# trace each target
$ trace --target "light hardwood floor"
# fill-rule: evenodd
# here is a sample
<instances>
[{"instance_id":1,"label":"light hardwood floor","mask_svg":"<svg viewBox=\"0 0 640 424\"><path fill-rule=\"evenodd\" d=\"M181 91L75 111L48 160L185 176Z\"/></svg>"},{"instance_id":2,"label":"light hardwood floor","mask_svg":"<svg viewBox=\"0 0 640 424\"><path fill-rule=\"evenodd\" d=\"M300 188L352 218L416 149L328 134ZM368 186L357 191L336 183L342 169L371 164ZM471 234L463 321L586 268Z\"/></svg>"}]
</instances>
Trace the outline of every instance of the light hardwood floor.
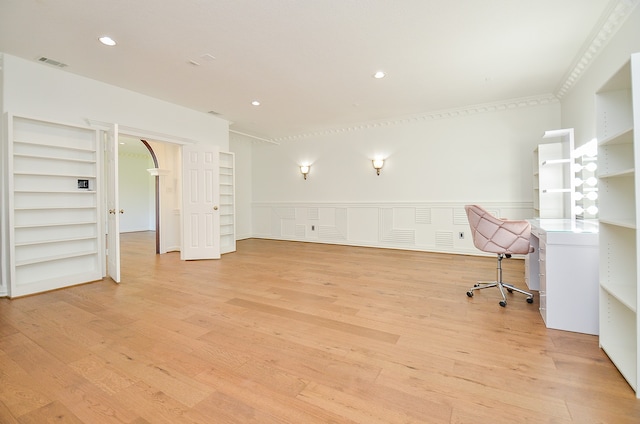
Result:
<instances>
[{"instance_id":1,"label":"light hardwood floor","mask_svg":"<svg viewBox=\"0 0 640 424\"><path fill-rule=\"evenodd\" d=\"M532 306L516 293L505 309L498 306L498 291L483 291L470 300L465 293L475 280L495 277L495 259L491 258L251 239L238 242L238 251L215 261L180 262L178 254L154 255L154 233L123 234L122 284L107 280L14 300L0 299L0 423L132 423L299 423L640 423L640 401L598 346L598 337L547 329L539 316L537 298ZM505 279L523 288L523 260L505 261Z\"/></svg>"}]
</instances>

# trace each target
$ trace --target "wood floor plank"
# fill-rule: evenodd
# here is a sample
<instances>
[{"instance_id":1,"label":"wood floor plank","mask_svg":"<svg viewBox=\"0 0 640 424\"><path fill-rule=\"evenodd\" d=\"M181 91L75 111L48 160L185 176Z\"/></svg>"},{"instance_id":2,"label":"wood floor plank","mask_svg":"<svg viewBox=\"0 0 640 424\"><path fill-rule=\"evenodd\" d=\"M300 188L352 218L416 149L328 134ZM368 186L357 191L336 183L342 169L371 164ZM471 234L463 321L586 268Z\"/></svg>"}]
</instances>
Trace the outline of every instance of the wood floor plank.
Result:
<instances>
[{"instance_id":1,"label":"wood floor plank","mask_svg":"<svg viewBox=\"0 0 640 424\"><path fill-rule=\"evenodd\" d=\"M42 422L155 424L266 423L318 424L425 423L433 424L536 423L640 423L640 401L598 345L597 336L546 329L540 317L538 297L530 305L518 293L510 294L507 308L500 308L498 291L485 290L468 299L466 292L476 281L495 277L495 258L254 239L237 241L238 250L214 261L180 261L178 252L156 256L154 232L122 233L122 284L114 284L110 279L13 300L0 299L0 422L9 424ZM504 278L524 288L523 260L513 259L503 262Z\"/></svg>"},{"instance_id":2,"label":"wood floor plank","mask_svg":"<svg viewBox=\"0 0 640 424\"><path fill-rule=\"evenodd\" d=\"M53 402L20 417L20 424L82 424L83 422L70 411L60 402Z\"/></svg>"},{"instance_id":3,"label":"wood floor plank","mask_svg":"<svg viewBox=\"0 0 640 424\"><path fill-rule=\"evenodd\" d=\"M377 340L389 343L393 343L397 342L399 335L360 326L353 325L345 322L327 319L314 315L302 313L283 308L274 307L263 303L259 303L237 298L233 298L227 303L237 306L248 308L262 312L277 315L285 319L300 321L327 328L348 333L354 336L371 338Z\"/></svg>"}]
</instances>

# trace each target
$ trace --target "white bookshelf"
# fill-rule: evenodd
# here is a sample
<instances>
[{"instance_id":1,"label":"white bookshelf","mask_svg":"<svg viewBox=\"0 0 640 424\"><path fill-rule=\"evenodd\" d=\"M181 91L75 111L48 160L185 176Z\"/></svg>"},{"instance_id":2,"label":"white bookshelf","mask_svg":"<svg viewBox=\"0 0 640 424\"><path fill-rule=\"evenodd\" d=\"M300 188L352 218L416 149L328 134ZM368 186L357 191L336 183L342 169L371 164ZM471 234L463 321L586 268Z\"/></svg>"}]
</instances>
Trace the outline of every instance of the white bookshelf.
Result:
<instances>
[{"instance_id":1,"label":"white bookshelf","mask_svg":"<svg viewBox=\"0 0 640 424\"><path fill-rule=\"evenodd\" d=\"M102 275L99 198L97 189L101 181L99 176L102 168L99 159L98 139L96 130L18 116L9 116L8 166L9 217L10 223L10 297L20 296L100 279Z\"/></svg>"},{"instance_id":2,"label":"white bookshelf","mask_svg":"<svg viewBox=\"0 0 640 424\"><path fill-rule=\"evenodd\" d=\"M236 231L235 212L235 175L234 171L235 165L235 155L231 152L219 152L219 159L220 209L220 250L222 254L236 251L236 242L235 235Z\"/></svg>"},{"instance_id":3,"label":"white bookshelf","mask_svg":"<svg viewBox=\"0 0 640 424\"><path fill-rule=\"evenodd\" d=\"M638 395L639 367L639 358L638 271L639 252L638 245L638 174L635 169L640 157L638 148L640 141L634 129L640 124L640 54L634 54L628 63L621 69L596 93L598 154L600 246L600 345Z\"/></svg>"}]
</instances>

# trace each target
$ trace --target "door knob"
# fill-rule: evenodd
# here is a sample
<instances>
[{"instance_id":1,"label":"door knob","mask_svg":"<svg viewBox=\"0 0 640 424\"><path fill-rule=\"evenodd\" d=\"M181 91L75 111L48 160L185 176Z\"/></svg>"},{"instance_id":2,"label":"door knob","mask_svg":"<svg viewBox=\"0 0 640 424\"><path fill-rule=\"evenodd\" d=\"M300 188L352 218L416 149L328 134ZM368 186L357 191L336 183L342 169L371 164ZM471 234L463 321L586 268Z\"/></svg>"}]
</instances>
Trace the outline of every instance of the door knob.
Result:
<instances>
[{"instance_id":1,"label":"door knob","mask_svg":"<svg viewBox=\"0 0 640 424\"><path fill-rule=\"evenodd\" d=\"M213 209L214 210L218 210L218 206L214 206Z\"/></svg>"},{"instance_id":2,"label":"door knob","mask_svg":"<svg viewBox=\"0 0 640 424\"><path fill-rule=\"evenodd\" d=\"M108 212L110 214L115 214L115 209L109 209Z\"/></svg>"},{"instance_id":3,"label":"door knob","mask_svg":"<svg viewBox=\"0 0 640 424\"><path fill-rule=\"evenodd\" d=\"M120 214L123 214L124 212L123 208L122 210L121 208L119 211Z\"/></svg>"}]
</instances>

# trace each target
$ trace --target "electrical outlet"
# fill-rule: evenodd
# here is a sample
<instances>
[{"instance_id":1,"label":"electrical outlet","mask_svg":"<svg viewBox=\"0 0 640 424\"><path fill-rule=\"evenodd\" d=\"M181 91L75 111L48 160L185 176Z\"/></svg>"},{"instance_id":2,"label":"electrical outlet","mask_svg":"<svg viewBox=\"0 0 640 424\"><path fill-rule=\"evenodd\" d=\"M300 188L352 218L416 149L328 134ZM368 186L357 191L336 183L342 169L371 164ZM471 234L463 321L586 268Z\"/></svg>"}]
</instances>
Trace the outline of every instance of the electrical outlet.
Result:
<instances>
[{"instance_id":1,"label":"electrical outlet","mask_svg":"<svg viewBox=\"0 0 640 424\"><path fill-rule=\"evenodd\" d=\"M463 233L462 231L458 233L458 238L460 239L464 239L464 231Z\"/></svg>"}]
</instances>

